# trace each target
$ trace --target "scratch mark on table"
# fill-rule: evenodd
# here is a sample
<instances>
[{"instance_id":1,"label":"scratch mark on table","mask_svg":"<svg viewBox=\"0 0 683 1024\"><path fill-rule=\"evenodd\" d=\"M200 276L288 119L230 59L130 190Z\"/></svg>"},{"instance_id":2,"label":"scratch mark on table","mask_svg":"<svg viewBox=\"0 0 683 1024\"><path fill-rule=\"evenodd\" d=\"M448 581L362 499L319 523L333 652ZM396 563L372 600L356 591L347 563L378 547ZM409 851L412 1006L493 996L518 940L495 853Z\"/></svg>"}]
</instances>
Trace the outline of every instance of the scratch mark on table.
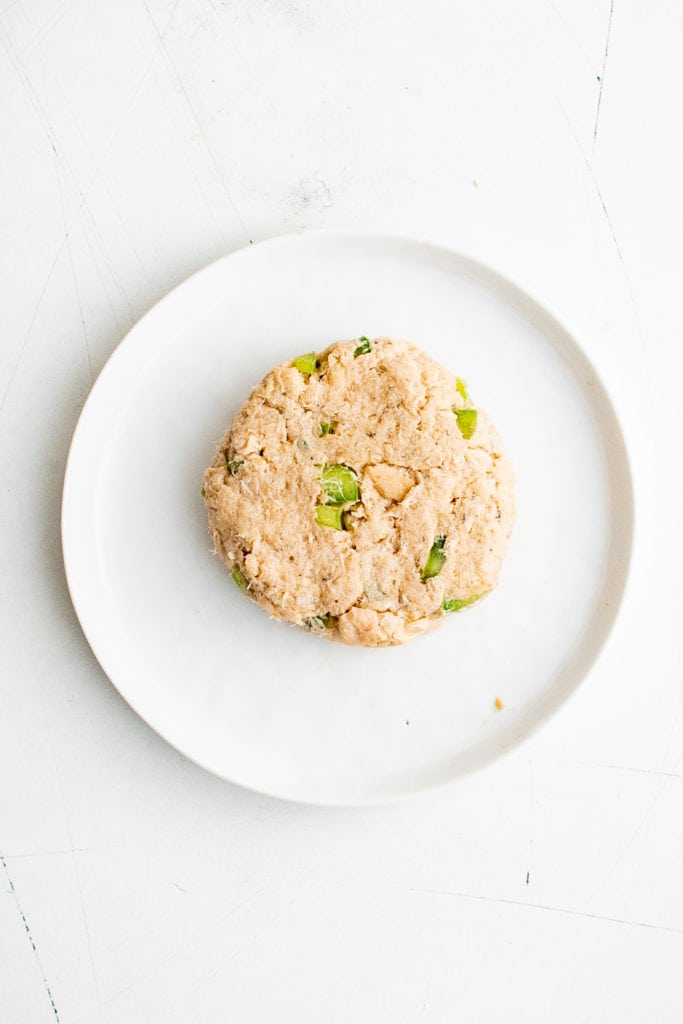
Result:
<instances>
[{"instance_id":1,"label":"scratch mark on table","mask_svg":"<svg viewBox=\"0 0 683 1024\"><path fill-rule=\"evenodd\" d=\"M625 919L562 907L536 903L502 897L497 897L452 890L437 889L391 885L382 885L377 888L411 893L463 899L495 904L499 904L593 920L610 923L668 933L683 934L683 928Z\"/></svg>"},{"instance_id":2,"label":"scratch mark on table","mask_svg":"<svg viewBox=\"0 0 683 1024\"><path fill-rule=\"evenodd\" d=\"M258 94L265 108L270 111L275 125L279 124L280 118L279 113L263 87L262 82L262 77L254 74L250 60L237 45L237 40L239 33L232 31L226 37L226 41L230 46L241 66L243 75L248 82L251 90ZM254 20L251 11L240 5L240 12L253 26ZM282 146L291 161L295 162L294 154L286 141L282 139ZM223 12L219 11L212 7L218 14Z\"/></svg>"},{"instance_id":3,"label":"scratch mark on table","mask_svg":"<svg viewBox=\"0 0 683 1024\"><path fill-rule=\"evenodd\" d=\"M22 58L31 53L33 49L41 44L44 40L63 18L71 7L74 6L73 0L63 0L45 23L41 26L40 30L36 30L24 12L27 21L34 33L34 38L21 51Z\"/></svg>"},{"instance_id":4,"label":"scratch mark on table","mask_svg":"<svg viewBox=\"0 0 683 1024\"><path fill-rule=\"evenodd\" d=\"M76 272L70 235L67 229L64 200L58 154L53 144L52 149L54 158L55 174L59 198L62 220L76 299L83 337L89 379L91 387L94 382L90 349L88 339L80 292ZM49 103L49 92L47 84L46 66L42 46L39 41L39 49L45 98L45 115L51 128L51 117Z\"/></svg>"},{"instance_id":5,"label":"scratch mark on table","mask_svg":"<svg viewBox=\"0 0 683 1024\"><path fill-rule=\"evenodd\" d=\"M83 210L116 288L126 309L131 325L134 320L128 300L112 262L106 250L103 239L74 173L65 155L62 151L60 142L54 130L49 117L38 97L32 81L7 33L3 31L0 24L0 37L46 137L48 142L64 169L66 183L76 201L80 198L79 212ZM112 307L112 311L120 333L120 327ZM86 242L93 253L86 233ZM99 268L96 263L96 269L99 275ZM62 246L68 241L63 239ZM31 24L27 16L27 22Z\"/></svg>"},{"instance_id":6,"label":"scratch mark on table","mask_svg":"<svg viewBox=\"0 0 683 1024\"><path fill-rule=\"evenodd\" d=\"M68 232L71 233L83 213L93 232L94 240L98 243L113 282L126 306L130 323L135 320L122 286L104 246L104 242L88 205L88 198L96 182L101 181L120 220L121 216L102 173L102 168L113 145L119 135L128 115L150 73L161 50L162 43L171 25L180 0L176 0L152 54L100 159L91 178L82 190L76 183L69 180L70 169L65 162L51 125L46 126L43 111L33 89L28 75L23 73L18 55L14 58L10 48L11 42L0 35L3 43L47 135L51 146L65 165L66 183L74 203L75 213L68 226ZM124 333L108 294L107 288L87 232L84 229L84 238L93 259L93 264L98 276L118 334L121 338ZM10 382L0 403L1 411L30 336L37 314L37 308L31 321L10 377ZM69 239L66 235L61 240L39 299L40 303L59 258ZM145 269L124 223L123 228L145 277L148 281ZM204 195L205 204L221 238L225 239ZM194 179L199 183L193 168Z\"/></svg>"},{"instance_id":7,"label":"scratch mark on table","mask_svg":"<svg viewBox=\"0 0 683 1024\"><path fill-rule=\"evenodd\" d=\"M65 800L63 785L59 768L47 710L40 685L38 685L37 690L42 709L48 741L52 758L59 794L65 826L71 854L79 900L91 972L94 993L98 1011L98 1019L102 1022L102 1010L93 957L91 940L88 925L77 858L75 853L70 823Z\"/></svg>"},{"instance_id":8,"label":"scratch mark on table","mask_svg":"<svg viewBox=\"0 0 683 1024\"><path fill-rule=\"evenodd\" d=\"M357 977L357 973L350 967L343 967L338 964L320 965L288 961L265 961L261 959L256 961L239 958L240 950L236 950L231 956L208 960L204 957L193 957L192 962L206 964L217 964L219 968L223 966L237 967L245 969L253 969L261 973L265 971L297 971L316 974L338 974L344 976Z\"/></svg>"},{"instance_id":9,"label":"scratch mark on table","mask_svg":"<svg viewBox=\"0 0 683 1024\"><path fill-rule=\"evenodd\" d=\"M206 191L190 158L187 151L186 140L179 132L167 103L166 109L171 123L181 147L183 156L200 194L209 217L213 223L214 227L223 247L231 248L228 238L222 229L206 193ZM166 98L162 90L162 99L165 100Z\"/></svg>"},{"instance_id":10,"label":"scratch mark on table","mask_svg":"<svg viewBox=\"0 0 683 1024\"><path fill-rule=\"evenodd\" d=\"M55 174L64 233L63 241L66 245L83 337L88 375L91 386L94 382L91 354L75 263L71 238L71 231L67 224L62 177L64 171L65 186L69 188L75 205L77 205L77 194L80 190L73 173L64 157L58 152L56 135L53 126L49 100L50 92L48 86L46 64L42 44L28 15L25 11L24 16L37 38L37 43L41 66L44 95L44 102L42 106L34 89L36 111L44 124L54 157ZM106 288L92 247L84 228L84 237L111 313L118 332L121 334L120 325ZM100 236L100 248L106 254L103 241ZM26 80L33 90L31 82L26 72ZM94 220L91 214L90 218L95 229ZM69 182L69 175L74 180Z\"/></svg>"},{"instance_id":11,"label":"scratch mark on table","mask_svg":"<svg viewBox=\"0 0 683 1024\"><path fill-rule=\"evenodd\" d=\"M589 761L589 762L577 760L561 759L557 761L551 758L552 763L608 770L628 772L677 779L683 779L683 773L672 771L666 771L658 769L650 769Z\"/></svg>"},{"instance_id":12,"label":"scratch mark on table","mask_svg":"<svg viewBox=\"0 0 683 1024\"><path fill-rule=\"evenodd\" d=\"M611 0L603 58L601 73L599 77L600 84L598 94L593 136L592 153L594 153L596 145L601 104L602 95L604 86L609 46L614 6L614 0Z\"/></svg>"},{"instance_id":13,"label":"scratch mark on table","mask_svg":"<svg viewBox=\"0 0 683 1024\"><path fill-rule=\"evenodd\" d=\"M680 778L681 774L677 771L681 762L680 757L675 763L671 772L666 771L665 767L669 762L669 758L674 742L679 723L681 703L683 692L679 688L679 696L678 717L672 715L672 724L662 758L662 769L657 773L661 780L658 790L644 818L634 836L646 822L642 843L640 856L633 875L634 882L639 875L645 860L647 845L654 819L654 810L662 795L664 790L672 778ZM677 623L672 622L673 633L678 636L678 659L680 663L680 632L676 628Z\"/></svg>"},{"instance_id":14,"label":"scratch mark on table","mask_svg":"<svg viewBox=\"0 0 683 1024\"><path fill-rule=\"evenodd\" d=\"M4 856L0 853L0 859L9 885L9 889L22 922L44 985L55 1021L59 1024L60 1020L59 1016L50 987L47 981L33 937L32 933L22 908L6 862Z\"/></svg>"},{"instance_id":15,"label":"scratch mark on table","mask_svg":"<svg viewBox=\"0 0 683 1024\"><path fill-rule=\"evenodd\" d=\"M18 369L25 349L32 332L39 311L56 266L65 244L65 239L60 246L49 268L40 292L26 331L23 338L9 376L8 382L0 402L0 415L1 415L11 388Z\"/></svg>"},{"instance_id":16,"label":"scratch mark on table","mask_svg":"<svg viewBox=\"0 0 683 1024\"><path fill-rule=\"evenodd\" d=\"M72 278L84 343L90 385L94 385L94 379L90 349L80 292L76 272L70 233L67 228L63 192L59 162L55 151L55 170L63 225Z\"/></svg>"},{"instance_id":17,"label":"scratch mark on table","mask_svg":"<svg viewBox=\"0 0 683 1024\"><path fill-rule=\"evenodd\" d=\"M352 30L357 50L360 51L360 43L356 25L351 13L348 0L342 0L346 15Z\"/></svg>"},{"instance_id":18,"label":"scratch mark on table","mask_svg":"<svg viewBox=\"0 0 683 1024\"><path fill-rule=\"evenodd\" d=\"M591 73L595 74L595 66L582 44L580 40L571 28L552 0L545 0L555 14L562 25L567 36L572 39L583 58L586 64L590 68Z\"/></svg>"},{"instance_id":19,"label":"scratch mark on table","mask_svg":"<svg viewBox=\"0 0 683 1024\"><path fill-rule=\"evenodd\" d=\"M102 169L114 143L118 137L141 90L148 78L154 63L160 52L162 42L158 41L154 47L153 52L139 79L113 132L105 146L99 161L93 160L95 171L85 187L81 191L81 198L76 208L76 213L69 227L72 230L89 195L97 179L102 182L109 195L116 211L116 206L110 191L102 174ZM161 40L164 39L171 25L180 0L176 0L161 34ZM73 118L73 114L61 88L60 92ZM85 137L79 124L76 122L80 134L86 144ZM145 272L137 252L133 250L144 273ZM90 156L92 152L89 148Z\"/></svg>"},{"instance_id":20,"label":"scratch mark on table","mask_svg":"<svg viewBox=\"0 0 683 1024\"><path fill-rule=\"evenodd\" d=\"M426 1013L433 984L434 972L432 968L427 974L424 985L421 1004L421 1014Z\"/></svg>"},{"instance_id":21,"label":"scratch mark on table","mask_svg":"<svg viewBox=\"0 0 683 1024\"><path fill-rule=\"evenodd\" d=\"M640 320L633 290L622 252L608 209L589 160L582 146L568 114L562 104L558 103L567 123L571 134L582 158L599 202L618 257L633 313L641 348L644 350L644 339Z\"/></svg>"},{"instance_id":22,"label":"scratch mark on table","mask_svg":"<svg viewBox=\"0 0 683 1024\"><path fill-rule=\"evenodd\" d=\"M241 909L252 902L265 892L268 886L264 886L230 907L228 911L209 924L197 929L195 934L156 964L153 968L133 980L123 987L117 990L105 999L105 1005L108 1005L133 989L155 974L191 947L198 938L205 937L208 932L218 927Z\"/></svg>"},{"instance_id":23,"label":"scratch mark on table","mask_svg":"<svg viewBox=\"0 0 683 1024\"><path fill-rule=\"evenodd\" d=\"M107 144L100 160L96 159L94 152L68 99L58 80L52 85L58 93L76 128L95 169L94 173L84 190L79 189L79 196L73 196L77 214L68 229L65 222L65 231L71 232L96 180L100 181L105 190L140 269L150 290L152 289L152 284L111 190L102 172L106 157L116 136L118 135L127 113L138 94L158 52L157 46L153 55L116 129L114 135ZM174 14L180 0L176 0L163 34L168 30ZM109 304L120 334L120 329L113 309ZM106 289L101 275L99 277L106 295ZM92 248L89 246L93 258Z\"/></svg>"},{"instance_id":24,"label":"scratch mark on table","mask_svg":"<svg viewBox=\"0 0 683 1024\"><path fill-rule=\"evenodd\" d=\"M653 813L669 781L665 777L660 783L654 797L647 806L637 825L616 858L602 874L598 883L591 892L593 898L602 888L605 882L613 876L615 871L624 860L627 854L642 831L646 829L643 842L645 842L651 826Z\"/></svg>"},{"instance_id":25,"label":"scratch mark on table","mask_svg":"<svg viewBox=\"0 0 683 1024\"><path fill-rule=\"evenodd\" d=\"M122 849L125 844L99 844L90 846L70 846L57 849L39 850L33 851L5 852L6 859L10 861L44 857L71 856L74 853L90 853Z\"/></svg>"},{"instance_id":26,"label":"scratch mark on table","mask_svg":"<svg viewBox=\"0 0 683 1024\"><path fill-rule=\"evenodd\" d=\"M96 181L101 181L111 201L135 256L148 284L151 284L143 264L119 211L110 189L102 174L102 169L114 143L118 137L131 109L150 74L152 67L160 52L160 42L157 43L150 58L118 122L103 151L99 161L96 161L82 130L58 83L56 83L66 107L69 111L95 165L95 171L85 187L79 191L80 197L76 203L75 213L67 229L71 234L77 222ZM161 34L161 40L165 37L171 25L180 0L176 0ZM111 312L119 334L123 334L111 303L108 298L102 277L96 264L99 277ZM55 257L55 264L66 243L66 236L60 244ZM86 237L87 243L92 255L92 249ZM14 0L17 4L20 0Z\"/></svg>"},{"instance_id":27,"label":"scratch mark on table","mask_svg":"<svg viewBox=\"0 0 683 1024\"><path fill-rule=\"evenodd\" d=\"M634 879L640 870L644 857L647 840L652 827L654 813L655 809L672 778L677 778L681 777L675 773L654 772L653 774L659 777L659 782L654 796L647 806L638 823L619 855L603 875L599 884L595 889L594 893L598 892L606 879L612 876L615 870L622 862L640 834L643 833L643 849L634 873Z\"/></svg>"},{"instance_id":28,"label":"scratch mark on table","mask_svg":"<svg viewBox=\"0 0 683 1024\"><path fill-rule=\"evenodd\" d=\"M683 705L683 688L678 688L678 702L677 715L672 715L672 720L668 738L661 761L661 768L662 772L666 772L666 767L669 763L669 758L672 747L674 747L676 735L679 727ZM681 638L681 632L677 625L679 625L675 615L673 614L671 624L671 634L677 638L676 647L678 674L677 678L681 677L680 669L682 657ZM680 766L681 760L679 757L674 766L674 772ZM676 594L679 598L681 594Z\"/></svg>"},{"instance_id":29,"label":"scratch mark on table","mask_svg":"<svg viewBox=\"0 0 683 1024\"><path fill-rule=\"evenodd\" d=\"M55 157L63 224L66 234L67 228L66 213L59 171L60 163L64 173L64 183L70 194L71 201L78 212L74 220L74 225L78 221L81 209L85 215L85 223L83 227L83 236L92 260L92 264L97 274L120 340L124 333L109 295L97 258L86 229L87 224L109 271L110 277L126 308L131 325L134 319L131 308L123 287L108 253L104 239L84 194L66 157L59 146L49 110L50 91L47 84L46 67L42 44L38 42L43 74L43 85L45 96L44 108L40 106L37 96L38 110L44 117ZM85 335L85 326L76 276L71 241L71 229L65 239L69 250L69 255L83 328ZM86 347L91 383L94 383L89 348L86 334ZM80 133L80 126L69 105L66 105ZM32 24L26 14L27 23ZM30 84L30 79L27 74L27 80Z\"/></svg>"},{"instance_id":30,"label":"scratch mark on table","mask_svg":"<svg viewBox=\"0 0 683 1024\"><path fill-rule=\"evenodd\" d=\"M85 349L85 356L91 388L95 381L92 371L92 360L90 356L90 348L81 298L81 291L78 285L78 279L76 273L76 266L70 234L67 230L67 216L65 208L65 200L61 186L61 177L56 149L53 144L52 151L54 159L54 174L57 184L57 192L59 196L59 207L61 211L61 222L65 235L74 285L74 289ZM49 103L49 91L47 87L47 76L45 66L45 59L42 46L39 41L40 62L43 74L43 88L45 92L45 116L51 129L51 121Z\"/></svg>"},{"instance_id":31,"label":"scratch mark on table","mask_svg":"<svg viewBox=\"0 0 683 1024\"><path fill-rule=\"evenodd\" d=\"M11 45L10 57L38 119L52 149L64 170L65 183L70 193L77 211L75 223L82 210L108 270L112 281L117 289L127 312L131 325L134 320L128 299L105 246L103 238L91 210L58 138L47 109L40 101L32 80L25 67L22 59L15 47ZM83 236L89 249L118 331L122 337L122 332L118 319L109 299L107 290L86 231ZM30 18L19 0L19 4L28 24L36 34ZM43 72L46 96L50 94L45 81L45 64L43 59ZM42 47L39 43L40 50L42 60Z\"/></svg>"},{"instance_id":32,"label":"scratch mark on table","mask_svg":"<svg viewBox=\"0 0 683 1024\"><path fill-rule=\"evenodd\" d=\"M169 69L186 104L188 110L196 126L222 188L246 238L250 237L249 233L236 205L221 171L212 148L209 143L200 120L185 87L180 74L160 33L146 0L142 0L142 2Z\"/></svg>"}]
</instances>

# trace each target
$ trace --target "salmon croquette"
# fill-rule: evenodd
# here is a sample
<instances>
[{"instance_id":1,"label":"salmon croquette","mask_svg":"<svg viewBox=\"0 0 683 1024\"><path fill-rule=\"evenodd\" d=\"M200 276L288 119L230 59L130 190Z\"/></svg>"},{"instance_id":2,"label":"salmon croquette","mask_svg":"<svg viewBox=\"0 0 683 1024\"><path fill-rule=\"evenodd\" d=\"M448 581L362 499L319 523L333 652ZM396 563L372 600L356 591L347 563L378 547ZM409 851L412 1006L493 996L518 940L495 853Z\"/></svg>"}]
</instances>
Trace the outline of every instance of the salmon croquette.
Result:
<instances>
[{"instance_id":1,"label":"salmon croquette","mask_svg":"<svg viewBox=\"0 0 683 1024\"><path fill-rule=\"evenodd\" d=\"M514 477L499 436L487 415L470 400L465 384L411 343L385 338L336 342L320 354L308 353L273 369L250 394L221 442L203 483L213 544L237 584L274 618L284 619L329 640L369 646L398 645L440 623L447 614L472 606L496 586L514 522Z\"/></svg>"}]
</instances>

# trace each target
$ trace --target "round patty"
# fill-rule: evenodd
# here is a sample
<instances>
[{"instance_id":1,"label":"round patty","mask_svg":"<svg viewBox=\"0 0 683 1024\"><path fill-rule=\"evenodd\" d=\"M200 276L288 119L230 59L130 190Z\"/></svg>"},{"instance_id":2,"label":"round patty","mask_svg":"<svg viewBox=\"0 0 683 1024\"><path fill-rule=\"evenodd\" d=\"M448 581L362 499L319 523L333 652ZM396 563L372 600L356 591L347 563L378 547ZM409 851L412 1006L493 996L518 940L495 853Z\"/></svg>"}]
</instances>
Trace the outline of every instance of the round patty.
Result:
<instances>
[{"instance_id":1,"label":"round patty","mask_svg":"<svg viewBox=\"0 0 683 1024\"><path fill-rule=\"evenodd\" d=\"M247 398L221 443L203 481L210 528L216 550L246 593L276 618L285 619L331 640L370 646L399 644L439 623L448 612L467 607L495 587L514 521L514 488L512 472L497 432L486 415L472 404L463 383L412 344L386 338L335 343L323 353L307 355L273 369Z\"/></svg>"}]
</instances>

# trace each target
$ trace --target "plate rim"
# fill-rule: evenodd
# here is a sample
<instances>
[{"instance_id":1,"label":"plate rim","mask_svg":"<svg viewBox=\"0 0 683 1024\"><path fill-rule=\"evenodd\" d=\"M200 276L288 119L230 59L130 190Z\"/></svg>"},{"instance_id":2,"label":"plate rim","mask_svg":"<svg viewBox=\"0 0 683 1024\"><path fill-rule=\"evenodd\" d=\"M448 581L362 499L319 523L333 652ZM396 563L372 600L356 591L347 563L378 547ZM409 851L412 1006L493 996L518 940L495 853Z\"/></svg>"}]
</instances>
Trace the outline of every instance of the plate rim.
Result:
<instances>
[{"instance_id":1,"label":"plate rim","mask_svg":"<svg viewBox=\"0 0 683 1024\"><path fill-rule=\"evenodd\" d=\"M525 747L540 729L552 721L573 699L604 656L611 642L632 582L634 554L638 531L638 521L635 478L632 460L617 404L607 383L564 315L519 279L486 260L436 238L408 235L400 231L358 226L325 228L287 232L233 249L198 269L175 285L150 307L130 328L105 361L82 406L69 445L62 490L60 524L63 565L70 598L81 630L100 667L110 683L130 708L153 732L190 761L214 776L242 789L262 796L302 805L324 807L357 807L390 805L449 788L475 774L494 767ZM621 539L623 558L621 587L616 596L616 605L603 628L602 635L586 666L563 697L548 711L536 718L511 742L492 755L443 780L429 781L392 794L320 798L248 784L221 772L155 726L117 682L107 665L108 659L101 649L96 629L88 628L88 612L79 600L76 561L72 553L80 547L72 533L70 510L70 493L79 470L78 459L85 428L112 368L126 357L146 321L167 305L177 293L221 264L246 256L250 252L324 237L387 242L422 248L471 266L477 273L485 275L522 296L536 307L569 339L599 383L620 442L621 480L628 503L627 516L628 534Z\"/></svg>"}]
</instances>

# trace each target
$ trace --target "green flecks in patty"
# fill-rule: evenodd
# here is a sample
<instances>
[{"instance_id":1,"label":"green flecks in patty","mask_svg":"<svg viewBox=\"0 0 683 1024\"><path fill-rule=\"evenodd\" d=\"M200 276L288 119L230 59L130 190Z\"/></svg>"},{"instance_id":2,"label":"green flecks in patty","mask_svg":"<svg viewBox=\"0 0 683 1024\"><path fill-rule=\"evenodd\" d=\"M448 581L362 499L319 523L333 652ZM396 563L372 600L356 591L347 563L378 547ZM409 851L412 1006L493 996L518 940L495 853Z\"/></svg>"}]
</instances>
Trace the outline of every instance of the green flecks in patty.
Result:
<instances>
[{"instance_id":1,"label":"green flecks in patty","mask_svg":"<svg viewBox=\"0 0 683 1024\"><path fill-rule=\"evenodd\" d=\"M234 458L231 460L226 460L228 469L233 477L236 476L239 470L244 463L244 459L238 458Z\"/></svg>"},{"instance_id":2,"label":"green flecks in patty","mask_svg":"<svg viewBox=\"0 0 683 1024\"><path fill-rule=\"evenodd\" d=\"M456 612L474 603L482 598L485 594L479 594L464 598L453 598L445 600L442 605L443 611L447 613L452 612Z\"/></svg>"},{"instance_id":3,"label":"green flecks in patty","mask_svg":"<svg viewBox=\"0 0 683 1024\"><path fill-rule=\"evenodd\" d=\"M365 336L361 336L359 339L360 344L355 348L354 353L354 358L372 351L372 345L369 339Z\"/></svg>"},{"instance_id":4,"label":"green flecks in patty","mask_svg":"<svg viewBox=\"0 0 683 1024\"><path fill-rule=\"evenodd\" d=\"M424 581L437 576L442 570L446 562L445 546L446 540L446 536L437 536L432 544L427 561L421 572L421 579Z\"/></svg>"},{"instance_id":5,"label":"green flecks in patty","mask_svg":"<svg viewBox=\"0 0 683 1024\"><path fill-rule=\"evenodd\" d=\"M360 490L357 475L353 469L343 464L330 464L324 466L321 475L321 486L329 504L340 505L354 503L360 500Z\"/></svg>"},{"instance_id":6,"label":"green flecks in patty","mask_svg":"<svg viewBox=\"0 0 683 1024\"><path fill-rule=\"evenodd\" d=\"M477 423L477 409L461 409L459 410L454 410L459 428L462 435L465 440L469 440L473 435L476 429Z\"/></svg>"},{"instance_id":7,"label":"green flecks in patty","mask_svg":"<svg viewBox=\"0 0 683 1024\"><path fill-rule=\"evenodd\" d=\"M321 632L336 625L337 621L337 616L326 614L303 619L303 626L313 632Z\"/></svg>"},{"instance_id":8,"label":"green flecks in patty","mask_svg":"<svg viewBox=\"0 0 683 1024\"><path fill-rule=\"evenodd\" d=\"M342 531L345 529L342 516L343 512L342 508L337 505L317 505L315 511L315 520L318 525L331 528Z\"/></svg>"},{"instance_id":9,"label":"green flecks in patty","mask_svg":"<svg viewBox=\"0 0 683 1024\"><path fill-rule=\"evenodd\" d=\"M239 568L236 567L230 574L232 579L239 587L242 591L246 592L247 588L247 582L245 577Z\"/></svg>"},{"instance_id":10,"label":"green flecks in patty","mask_svg":"<svg viewBox=\"0 0 683 1024\"><path fill-rule=\"evenodd\" d=\"M296 369L303 374L310 374L314 373L317 367L317 356L315 352L311 352L298 356L293 360L293 364Z\"/></svg>"},{"instance_id":11,"label":"green flecks in patty","mask_svg":"<svg viewBox=\"0 0 683 1024\"><path fill-rule=\"evenodd\" d=\"M456 391L458 392L465 402L469 402L469 397L466 382L462 378L456 377L455 381L456 387Z\"/></svg>"}]
</instances>

